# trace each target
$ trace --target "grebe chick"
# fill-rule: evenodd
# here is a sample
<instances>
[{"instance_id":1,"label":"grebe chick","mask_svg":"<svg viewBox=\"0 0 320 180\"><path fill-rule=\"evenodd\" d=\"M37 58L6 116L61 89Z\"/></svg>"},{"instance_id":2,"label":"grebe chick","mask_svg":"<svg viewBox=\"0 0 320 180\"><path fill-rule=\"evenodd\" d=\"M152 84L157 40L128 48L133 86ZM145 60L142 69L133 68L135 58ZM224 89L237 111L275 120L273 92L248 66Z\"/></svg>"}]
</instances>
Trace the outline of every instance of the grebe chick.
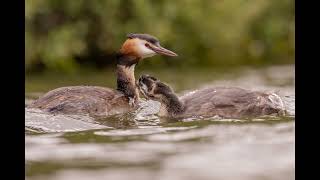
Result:
<instances>
[{"instance_id":1,"label":"grebe chick","mask_svg":"<svg viewBox=\"0 0 320 180\"><path fill-rule=\"evenodd\" d=\"M273 114L284 115L284 110L283 103L279 96L275 94L271 94L243 89L234 87L223 87L207 88L196 91L193 93L179 98L167 84L161 82L154 77L147 75L141 75L137 83L140 91L147 99L152 99L161 103L160 110L158 114L160 116L183 118L192 117L211 117L218 116L224 118L247 118Z\"/></svg>"},{"instance_id":2,"label":"grebe chick","mask_svg":"<svg viewBox=\"0 0 320 180\"><path fill-rule=\"evenodd\" d=\"M153 56L157 54L169 56L177 56L177 54L160 46L158 39L148 34L131 34L133 33L127 35L127 39L122 46L117 55L117 67L116 71L117 79L117 89L113 89L104 87L90 86L74 86L57 88L47 93L29 105L28 108L35 108L54 113L77 114L88 114L94 116L105 116L127 112L136 108L139 97L139 92L136 86L134 71L135 65L142 59Z\"/></svg>"}]
</instances>

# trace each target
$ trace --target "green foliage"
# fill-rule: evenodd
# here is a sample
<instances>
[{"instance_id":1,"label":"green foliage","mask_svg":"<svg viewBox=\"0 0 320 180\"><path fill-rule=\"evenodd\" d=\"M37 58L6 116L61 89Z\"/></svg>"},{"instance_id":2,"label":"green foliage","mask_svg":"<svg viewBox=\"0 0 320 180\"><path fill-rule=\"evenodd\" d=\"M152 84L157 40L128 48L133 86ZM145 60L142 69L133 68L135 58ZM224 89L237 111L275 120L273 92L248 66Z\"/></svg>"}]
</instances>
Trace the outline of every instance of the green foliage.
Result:
<instances>
[{"instance_id":1,"label":"green foliage","mask_svg":"<svg viewBox=\"0 0 320 180\"><path fill-rule=\"evenodd\" d=\"M180 56L174 59L159 57L154 58L153 62L145 61L143 66L150 66L157 61L157 67L164 67L168 65L181 66L224 66L250 64L259 64L294 63L294 0L278 0L234 0L230 1L212 0L110 0L79 0L75 1L57 0L27 0L25 17L26 27L25 33L26 37L26 70L45 69L71 71L77 70L81 64L99 66L112 64L114 60L114 53L118 50L125 38L126 34L130 32L139 33L149 33L159 38L162 45L177 52Z\"/></svg>"}]
</instances>

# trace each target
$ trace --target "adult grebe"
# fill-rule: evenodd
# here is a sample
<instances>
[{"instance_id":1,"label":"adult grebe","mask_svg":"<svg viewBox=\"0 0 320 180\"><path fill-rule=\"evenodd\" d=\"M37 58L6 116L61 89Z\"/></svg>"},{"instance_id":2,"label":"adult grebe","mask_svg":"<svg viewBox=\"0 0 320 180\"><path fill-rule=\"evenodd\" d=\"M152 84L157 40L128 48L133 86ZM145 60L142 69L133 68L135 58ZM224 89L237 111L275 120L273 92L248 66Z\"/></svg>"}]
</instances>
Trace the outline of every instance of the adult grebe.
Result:
<instances>
[{"instance_id":1,"label":"adult grebe","mask_svg":"<svg viewBox=\"0 0 320 180\"><path fill-rule=\"evenodd\" d=\"M145 97L160 102L161 104L159 116L178 117L178 118L185 117L211 117L218 116L224 118L244 118L275 114L280 115L284 115L285 110L284 109L283 103L279 96L273 93L267 93L252 91L234 87L223 87L207 88L196 91L194 93L184 96L179 99L177 96L169 86L161 82L154 77L147 75L141 75L137 83L140 91Z\"/></svg>"},{"instance_id":2,"label":"adult grebe","mask_svg":"<svg viewBox=\"0 0 320 180\"><path fill-rule=\"evenodd\" d=\"M158 39L148 34L131 34L133 33L127 35L127 39L122 46L117 56L117 90L104 87L90 86L74 86L57 88L47 93L29 105L28 108L35 108L54 113L77 114L88 114L94 116L105 116L127 112L136 108L139 97L139 92L136 86L134 71L135 65L142 59L159 54L169 56L177 56L177 54L160 46Z\"/></svg>"}]
</instances>

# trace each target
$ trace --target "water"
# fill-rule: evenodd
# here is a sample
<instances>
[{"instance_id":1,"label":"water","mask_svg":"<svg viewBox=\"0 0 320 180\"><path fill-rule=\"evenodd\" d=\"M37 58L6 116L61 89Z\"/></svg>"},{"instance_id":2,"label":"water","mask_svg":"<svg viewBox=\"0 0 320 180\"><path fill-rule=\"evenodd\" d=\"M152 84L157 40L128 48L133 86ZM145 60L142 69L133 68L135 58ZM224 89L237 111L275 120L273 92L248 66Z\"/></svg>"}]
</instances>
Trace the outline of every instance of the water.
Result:
<instances>
[{"instance_id":1,"label":"water","mask_svg":"<svg viewBox=\"0 0 320 180\"><path fill-rule=\"evenodd\" d=\"M221 119L217 118L197 119L184 119L179 122L164 118L159 118L154 114L158 111L159 103L154 101L141 101L142 108L135 112L103 119L93 119L87 116L74 116L52 115L37 111L26 109L25 129L26 149L26 178L33 180L62 180L123 179L135 178L140 180L159 179L163 180L202 179L227 180L231 179L244 180L263 180L270 179L289 180L294 179L295 158L295 121L294 66L277 66L257 70L245 69L237 73L226 72L218 77L211 77L211 72L187 74L176 74L173 80L159 72L153 74L163 81L168 82L181 95L206 86L236 86L251 89L267 91L276 91L284 100L288 115L284 117L261 117L253 119ZM30 103L34 97L38 96L40 92L30 91L26 96L26 104ZM29 80L29 85L36 84L36 81ZM181 78L186 81L177 81Z\"/></svg>"}]
</instances>

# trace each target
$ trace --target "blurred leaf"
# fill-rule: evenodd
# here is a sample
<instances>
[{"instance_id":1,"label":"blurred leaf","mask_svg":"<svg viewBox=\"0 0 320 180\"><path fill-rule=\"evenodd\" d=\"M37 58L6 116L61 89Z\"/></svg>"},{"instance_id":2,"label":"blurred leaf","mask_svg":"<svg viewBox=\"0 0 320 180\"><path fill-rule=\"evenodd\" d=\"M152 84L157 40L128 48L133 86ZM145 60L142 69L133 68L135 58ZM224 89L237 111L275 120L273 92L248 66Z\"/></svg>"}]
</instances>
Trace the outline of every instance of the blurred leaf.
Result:
<instances>
[{"instance_id":1,"label":"blurred leaf","mask_svg":"<svg viewBox=\"0 0 320 180\"><path fill-rule=\"evenodd\" d=\"M140 65L156 67L153 63L157 62L157 67L176 66L223 66L253 64L294 63L294 28L295 24L294 15L294 0L279 1L275 0L235 0L231 1L209 0L190 0L180 1L164 0L160 1L142 0L80 0L76 1L54 0L27 0L25 18L26 26L26 69L31 70L40 63L42 67L51 70L73 71L85 64L98 67L112 65L115 52L119 49L127 34L131 32L138 33L149 33L159 38L162 45L177 52L179 57L172 59L161 57L155 57L153 61L145 61Z\"/></svg>"}]
</instances>

